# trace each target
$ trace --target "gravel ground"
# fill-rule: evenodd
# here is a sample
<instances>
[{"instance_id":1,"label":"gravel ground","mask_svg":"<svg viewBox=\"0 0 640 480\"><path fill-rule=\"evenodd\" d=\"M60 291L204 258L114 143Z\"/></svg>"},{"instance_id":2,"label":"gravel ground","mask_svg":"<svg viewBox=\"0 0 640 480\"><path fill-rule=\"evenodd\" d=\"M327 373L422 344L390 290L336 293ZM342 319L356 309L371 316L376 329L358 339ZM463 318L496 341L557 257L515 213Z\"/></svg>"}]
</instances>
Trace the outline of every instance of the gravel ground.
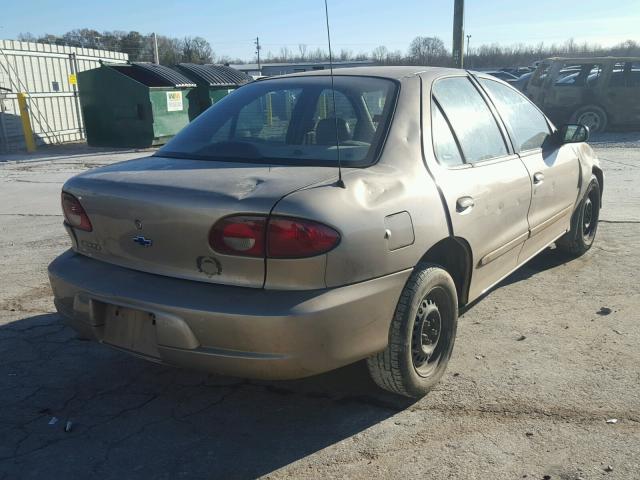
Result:
<instances>
[{"instance_id":1,"label":"gravel ground","mask_svg":"<svg viewBox=\"0 0 640 480\"><path fill-rule=\"evenodd\" d=\"M448 370L438 388L417 403L382 393L368 379L362 363L320 376L293 382L258 382L212 376L152 364L94 343L79 341L71 330L61 325L52 303L46 272L47 263L69 246L59 209L59 189L66 178L87 168L146 154L142 152L97 152L81 147L45 152L29 162L25 156L0 157L0 380L0 479L29 478L255 478L417 478L640 479L640 295L637 282L640 260L640 133L603 134L593 140L606 173L604 206L595 247L585 256L570 262L550 248L513 275L461 317L455 350Z\"/></svg>"}]
</instances>

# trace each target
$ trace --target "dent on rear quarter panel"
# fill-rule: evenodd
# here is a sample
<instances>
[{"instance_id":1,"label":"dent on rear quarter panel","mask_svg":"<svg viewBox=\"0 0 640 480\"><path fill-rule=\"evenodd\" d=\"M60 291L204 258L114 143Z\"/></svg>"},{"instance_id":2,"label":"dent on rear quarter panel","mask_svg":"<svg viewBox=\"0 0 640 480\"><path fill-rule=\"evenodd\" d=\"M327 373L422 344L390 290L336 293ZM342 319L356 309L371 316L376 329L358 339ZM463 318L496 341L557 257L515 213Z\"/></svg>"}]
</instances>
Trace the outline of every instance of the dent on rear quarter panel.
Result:
<instances>
[{"instance_id":1,"label":"dent on rear quarter panel","mask_svg":"<svg viewBox=\"0 0 640 480\"><path fill-rule=\"evenodd\" d=\"M343 176L346 188L337 187L333 182L306 188L288 195L275 206L273 214L297 216L323 222L338 230L341 235L341 243L326 255L325 285L329 288L363 281L414 267L428 249L448 234L447 222L437 190L423 163L421 147L420 114L420 85L417 77L403 79L395 115L381 156L377 164L361 169L344 169ZM413 226L415 239L410 245L394 250L385 236L385 217L401 212L408 212ZM268 260L266 288L270 288ZM297 268L292 262L291 269Z\"/></svg>"}]
</instances>

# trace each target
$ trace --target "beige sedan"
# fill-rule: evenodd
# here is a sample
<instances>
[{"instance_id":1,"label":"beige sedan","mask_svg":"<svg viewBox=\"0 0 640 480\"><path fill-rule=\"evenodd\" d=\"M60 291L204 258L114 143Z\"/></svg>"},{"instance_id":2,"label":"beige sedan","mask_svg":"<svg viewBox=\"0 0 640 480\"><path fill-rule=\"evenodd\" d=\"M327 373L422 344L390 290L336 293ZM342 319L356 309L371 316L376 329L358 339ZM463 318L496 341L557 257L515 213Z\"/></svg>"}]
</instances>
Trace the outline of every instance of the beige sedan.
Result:
<instances>
[{"instance_id":1,"label":"beige sedan","mask_svg":"<svg viewBox=\"0 0 640 480\"><path fill-rule=\"evenodd\" d=\"M69 180L63 187L62 203L72 248L50 264L49 273L58 312L82 335L150 360L229 375L276 379L305 377L366 359L373 379L382 387L402 395L421 396L441 378L453 349L459 308L469 304L553 242L572 256L588 251L596 234L604 175L587 141L588 129L575 124L557 128L524 96L497 78L461 70L411 67L371 67L336 70L334 80L324 71L260 80L242 87L206 111L153 156L88 171Z\"/></svg>"}]
</instances>

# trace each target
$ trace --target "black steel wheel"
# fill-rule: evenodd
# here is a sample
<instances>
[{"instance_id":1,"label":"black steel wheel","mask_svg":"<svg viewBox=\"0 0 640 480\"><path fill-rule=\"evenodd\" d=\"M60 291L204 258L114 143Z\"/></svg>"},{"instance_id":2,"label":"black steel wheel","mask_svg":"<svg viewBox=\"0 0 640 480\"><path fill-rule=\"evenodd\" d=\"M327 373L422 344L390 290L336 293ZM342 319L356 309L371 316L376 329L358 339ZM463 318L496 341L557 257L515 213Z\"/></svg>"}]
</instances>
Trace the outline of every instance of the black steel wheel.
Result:
<instances>
[{"instance_id":1,"label":"black steel wheel","mask_svg":"<svg viewBox=\"0 0 640 480\"><path fill-rule=\"evenodd\" d=\"M599 183L594 174L591 179L584 196L574 213L572 218L570 230L556 242L557 247L573 256L580 256L590 249L595 239L597 231L601 201L601 192Z\"/></svg>"},{"instance_id":2,"label":"black steel wheel","mask_svg":"<svg viewBox=\"0 0 640 480\"><path fill-rule=\"evenodd\" d=\"M392 392L411 397L422 397L439 381L445 370L452 352L457 328L458 309L456 288L451 276L441 267L430 264L418 264L404 288L399 301L390 327L389 344L385 350L369 358L367 363L372 377L379 386Z\"/></svg>"}]
</instances>

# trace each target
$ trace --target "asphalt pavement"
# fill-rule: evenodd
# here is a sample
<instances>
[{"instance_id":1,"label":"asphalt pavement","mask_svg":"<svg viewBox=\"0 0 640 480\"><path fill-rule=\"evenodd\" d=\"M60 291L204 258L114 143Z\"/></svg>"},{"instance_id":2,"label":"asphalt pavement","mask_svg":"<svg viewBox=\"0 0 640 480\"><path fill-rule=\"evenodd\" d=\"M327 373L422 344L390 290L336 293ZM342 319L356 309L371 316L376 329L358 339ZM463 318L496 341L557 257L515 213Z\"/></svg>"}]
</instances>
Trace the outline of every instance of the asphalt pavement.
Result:
<instances>
[{"instance_id":1,"label":"asphalt pavement","mask_svg":"<svg viewBox=\"0 0 640 480\"><path fill-rule=\"evenodd\" d=\"M296 382L261 382L207 375L149 363L101 345L78 339L55 312L46 273L47 264L69 246L59 206L60 187L67 178L88 168L145 155L150 152L95 150L81 146L45 150L37 155L0 156L0 479L29 478L155 478L354 478L625 479L640 479L640 218L640 133L603 134L592 141L605 171L604 205L594 247L582 257L572 261L550 248L511 276L461 317L455 349L449 368L438 387L420 401L409 401L380 391L371 382L362 363Z\"/></svg>"}]
</instances>

